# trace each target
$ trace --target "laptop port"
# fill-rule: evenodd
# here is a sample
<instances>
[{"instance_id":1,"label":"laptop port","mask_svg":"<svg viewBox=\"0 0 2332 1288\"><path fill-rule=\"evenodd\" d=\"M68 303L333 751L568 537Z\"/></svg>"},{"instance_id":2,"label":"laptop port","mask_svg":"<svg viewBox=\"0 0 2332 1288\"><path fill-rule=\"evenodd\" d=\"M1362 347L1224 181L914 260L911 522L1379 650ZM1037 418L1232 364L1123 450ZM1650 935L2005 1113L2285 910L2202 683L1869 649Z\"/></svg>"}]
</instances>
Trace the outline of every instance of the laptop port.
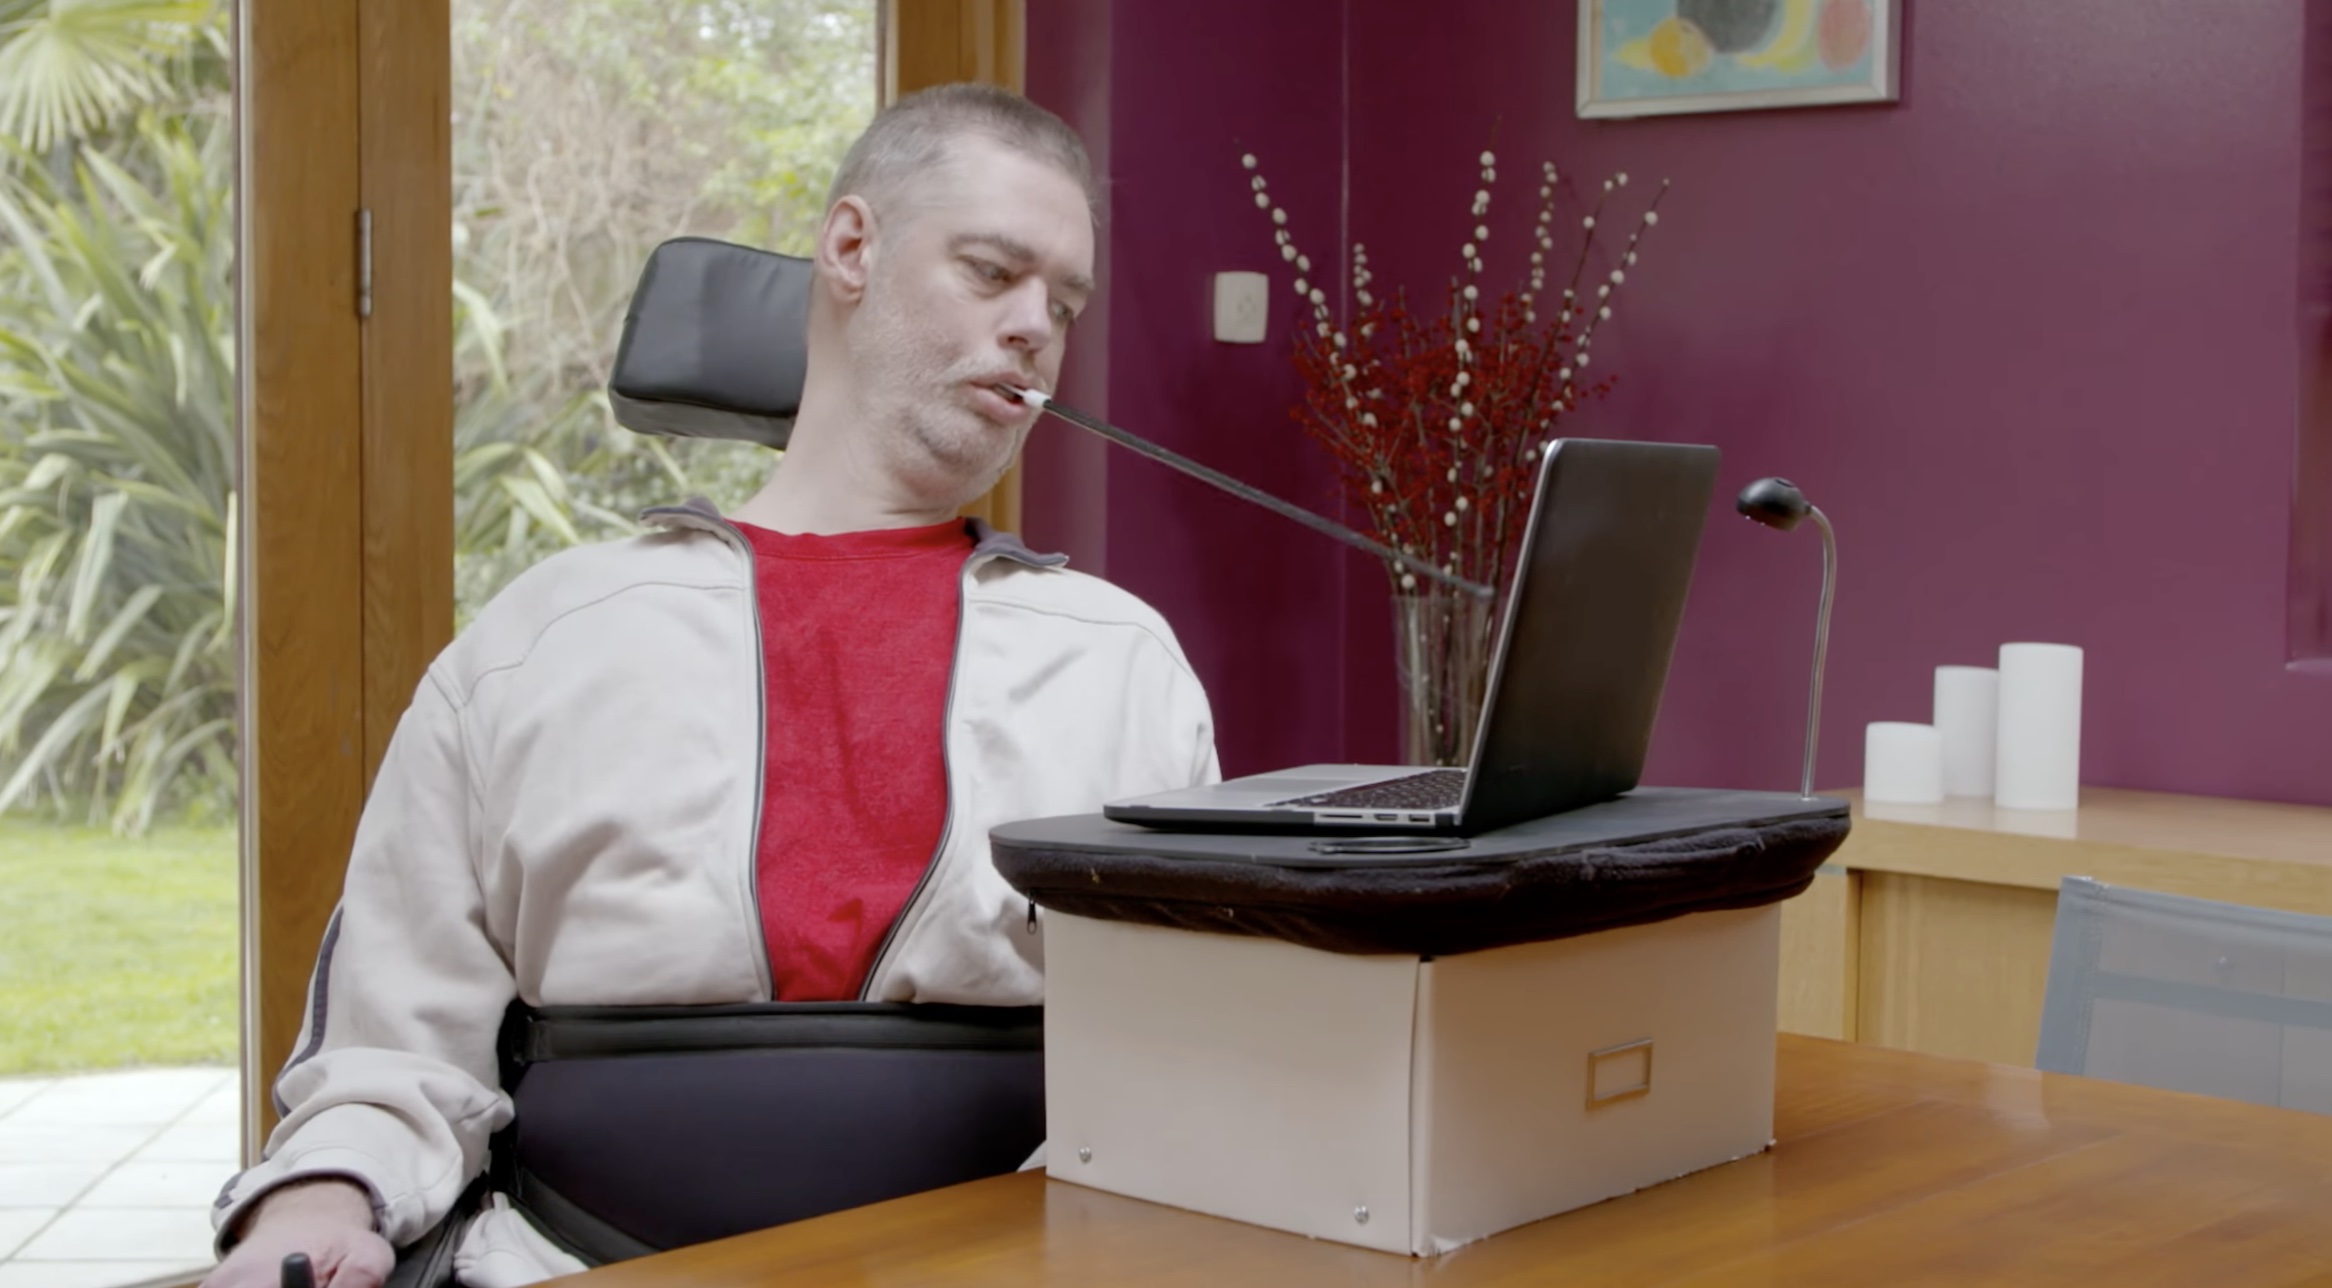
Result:
<instances>
[{"instance_id":1,"label":"laptop port","mask_svg":"<svg viewBox=\"0 0 2332 1288\"><path fill-rule=\"evenodd\" d=\"M1401 815L1394 813L1380 813L1375 816L1377 820L1381 821L1396 822L1401 820Z\"/></svg>"}]
</instances>

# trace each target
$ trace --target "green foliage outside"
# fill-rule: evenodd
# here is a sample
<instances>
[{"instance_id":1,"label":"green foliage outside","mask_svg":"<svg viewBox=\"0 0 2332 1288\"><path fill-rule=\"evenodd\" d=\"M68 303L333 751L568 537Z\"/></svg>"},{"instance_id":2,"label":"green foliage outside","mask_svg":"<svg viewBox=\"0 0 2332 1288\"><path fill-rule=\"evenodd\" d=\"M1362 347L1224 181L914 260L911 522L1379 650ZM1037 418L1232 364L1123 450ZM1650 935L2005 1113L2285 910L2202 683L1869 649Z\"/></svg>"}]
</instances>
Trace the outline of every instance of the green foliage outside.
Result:
<instances>
[{"instance_id":1,"label":"green foliage outside","mask_svg":"<svg viewBox=\"0 0 2332 1288\"><path fill-rule=\"evenodd\" d=\"M225 194L210 179L228 151L223 129L198 140L182 122L147 115L123 144L124 161L94 149L77 158L69 183L34 165L0 183L0 225L16 243L0 301L0 399L15 404L0 458L0 558L14 583L0 621L0 748L18 755L0 755L0 808L44 796L89 821L142 832L161 805L185 801L208 815L220 812L234 780L235 640L233 566L232 316L223 283L233 238Z\"/></svg>"},{"instance_id":2,"label":"green foliage outside","mask_svg":"<svg viewBox=\"0 0 2332 1288\"><path fill-rule=\"evenodd\" d=\"M135 1065L233 1064L237 1053L237 866L234 828L162 825L139 838L23 820L0 820L0 1077Z\"/></svg>"},{"instance_id":3,"label":"green foliage outside","mask_svg":"<svg viewBox=\"0 0 2332 1288\"><path fill-rule=\"evenodd\" d=\"M137 833L163 811L223 817L234 783L233 493L231 251L225 33L210 2L0 0L0 811L42 805L52 815Z\"/></svg>"}]
</instances>

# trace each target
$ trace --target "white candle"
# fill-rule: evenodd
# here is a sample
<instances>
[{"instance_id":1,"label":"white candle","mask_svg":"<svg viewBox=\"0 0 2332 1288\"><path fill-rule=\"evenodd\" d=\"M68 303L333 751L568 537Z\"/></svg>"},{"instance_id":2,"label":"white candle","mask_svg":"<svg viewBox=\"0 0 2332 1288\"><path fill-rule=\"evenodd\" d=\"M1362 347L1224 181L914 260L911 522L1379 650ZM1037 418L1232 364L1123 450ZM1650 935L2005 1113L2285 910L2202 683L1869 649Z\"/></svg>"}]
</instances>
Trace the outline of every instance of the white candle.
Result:
<instances>
[{"instance_id":1,"label":"white candle","mask_svg":"<svg viewBox=\"0 0 2332 1288\"><path fill-rule=\"evenodd\" d=\"M2000 646L1995 803L2007 809L2071 810L2078 806L2083 666L2083 651L2075 646L2041 643L2011 643Z\"/></svg>"},{"instance_id":2,"label":"white candle","mask_svg":"<svg viewBox=\"0 0 2332 1288\"><path fill-rule=\"evenodd\" d=\"M1872 722L1866 728L1863 794L1866 801L1884 803L1937 803L1943 799L1941 740L1933 725L1898 722Z\"/></svg>"},{"instance_id":3,"label":"white candle","mask_svg":"<svg viewBox=\"0 0 2332 1288\"><path fill-rule=\"evenodd\" d=\"M1943 788L1944 795L1988 797L1994 795L1999 673L1995 668L1947 665L1935 668L1933 721L1941 740Z\"/></svg>"}]
</instances>

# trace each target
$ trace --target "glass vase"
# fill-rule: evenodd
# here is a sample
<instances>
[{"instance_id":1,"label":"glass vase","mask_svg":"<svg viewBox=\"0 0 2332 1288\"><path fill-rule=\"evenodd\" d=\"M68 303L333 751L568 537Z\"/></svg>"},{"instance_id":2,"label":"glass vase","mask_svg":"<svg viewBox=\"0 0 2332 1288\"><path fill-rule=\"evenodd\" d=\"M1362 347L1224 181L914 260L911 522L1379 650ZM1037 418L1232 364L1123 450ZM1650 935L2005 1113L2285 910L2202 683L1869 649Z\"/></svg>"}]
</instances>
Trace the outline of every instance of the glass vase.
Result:
<instances>
[{"instance_id":1,"label":"glass vase","mask_svg":"<svg viewBox=\"0 0 2332 1288\"><path fill-rule=\"evenodd\" d=\"M1492 605L1477 597L1445 587L1435 586L1394 595L1397 665L1402 694L1401 763L1430 766L1462 766L1469 759L1481 713L1491 647Z\"/></svg>"}]
</instances>

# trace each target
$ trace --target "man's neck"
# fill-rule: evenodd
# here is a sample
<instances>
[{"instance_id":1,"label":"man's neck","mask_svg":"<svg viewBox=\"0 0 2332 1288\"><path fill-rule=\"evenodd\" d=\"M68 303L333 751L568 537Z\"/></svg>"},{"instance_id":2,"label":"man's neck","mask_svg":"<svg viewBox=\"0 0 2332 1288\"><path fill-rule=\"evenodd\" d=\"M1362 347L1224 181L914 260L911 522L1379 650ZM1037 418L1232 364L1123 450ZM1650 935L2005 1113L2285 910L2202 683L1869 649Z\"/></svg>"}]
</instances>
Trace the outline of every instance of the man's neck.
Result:
<instances>
[{"instance_id":1,"label":"man's neck","mask_svg":"<svg viewBox=\"0 0 2332 1288\"><path fill-rule=\"evenodd\" d=\"M961 507L951 499L919 496L903 485L897 471L875 457L864 435L830 431L827 421L806 409L796 422L784 457L764 488L730 515L737 520L784 533L817 535L934 525L956 517Z\"/></svg>"}]
</instances>

